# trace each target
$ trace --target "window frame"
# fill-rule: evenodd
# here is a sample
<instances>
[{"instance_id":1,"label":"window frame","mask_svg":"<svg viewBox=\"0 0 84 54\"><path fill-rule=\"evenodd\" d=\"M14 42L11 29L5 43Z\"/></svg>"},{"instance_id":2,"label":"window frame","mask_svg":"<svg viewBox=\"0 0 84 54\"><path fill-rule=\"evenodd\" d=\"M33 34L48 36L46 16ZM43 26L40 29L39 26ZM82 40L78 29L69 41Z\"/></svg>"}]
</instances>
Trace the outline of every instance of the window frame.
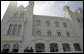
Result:
<instances>
[{"instance_id":1,"label":"window frame","mask_svg":"<svg viewBox=\"0 0 84 54\"><path fill-rule=\"evenodd\" d=\"M61 37L61 32L57 32L58 37Z\"/></svg>"},{"instance_id":2,"label":"window frame","mask_svg":"<svg viewBox=\"0 0 84 54\"><path fill-rule=\"evenodd\" d=\"M13 52L18 52L19 50L19 45L17 43L13 45L12 53Z\"/></svg>"},{"instance_id":3,"label":"window frame","mask_svg":"<svg viewBox=\"0 0 84 54\"><path fill-rule=\"evenodd\" d=\"M41 20L36 20L36 24L37 26L41 26Z\"/></svg>"},{"instance_id":4,"label":"window frame","mask_svg":"<svg viewBox=\"0 0 84 54\"><path fill-rule=\"evenodd\" d=\"M66 32L67 37L70 37L70 33L68 32Z\"/></svg>"},{"instance_id":5,"label":"window frame","mask_svg":"<svg viewBox=\"0 0 84 54\"><path fill-rule=\"evenodd\" d=\"M39 30L37 30L37 36L41 36L41 31Z\"/></svg>"},{"instance_id":6,"label":"window frame","mask_svg":"<svg viewBox=\"0 0 84 54\"><path fill-rule=\"evenodd\" d=\"M50 52L59 52L58 45L57 43L50 43Z\"/></svg>"},{"instance_id":7,"label":"window frame","mask_svg":"<svg viewBox=\"0 0 84 54\"><path fill-rule=\"evenodd\" d=\"M16 35L17 30L17 26L19 25L15 24L13 26L12 35Z\"/></svg>"},{"instance_id":8,"label":"window frame","mask_svg":"<svg viewBox=\"0 0 84 54\"><path fill-rule=\"evenodd\" d=\"M46 22L46 26L50 26L50 21L47 20Z\"/></svg>"},{"instance_id":9,"label":"window frame","mask_svg":"<svg viewBox=\"0 0 84 54\"><path fill-rule=\"evenodd\" d=\"M79 43L73 43L74 49L75 51L82 51L81 47L81 48ZM74 44L78 44L76 45L76 48ZM78 45L78 46L77 46ZM79 49L78 49L79 48Z\"/></svg>"},{"instance_id":10,"label":"window frame","mask_svg":"<svg viewBox=\"0 0 84 54\"><path fill-rule=\"evenodd\" d=\"M59 22L57 21L55 21L55 27L59 27Z\"/></svg>"},{"instance_id":11,"label":"window frame","mask_svg":"<svg viewBox=\"0 0 84 54\"><path fill-rule=\"evenodd\" d=\"M68 43L62 43L64 53L65 52L67 52L71 51L70 44ZM66 48L66 46L67 46L67 47ZM69 50L66 50L67 49Z\"/></svg>"},{"instance_id":12,"label":"window frame","mask_svg":"<svg viewBox=\"0 0 84 54\"><path fill-rule=\"evenodd\" d=\"M19 24L17 30L17 35L20 35L21 34L22 26L23 25Z\"/></svg>"},{"instance_id":13,"label":"window frame","mask_svg":"<svg viewBox=\"0 0 84 54\"><path fill-rule=\"evenodd\" d=\"M7 35L11 35L13 30L13 24L10 24L7 32Z\"/></svg>"},{"instance_id":14,"label":"window frame","mask_svg":"<svg viewBox=\"0 0 84 54\"><path fill-rule=\"evenodd\" d=\"M67 23L65 22L63 22L63 26L66 27L67 27Z\"/></svg>"}]
</instances>

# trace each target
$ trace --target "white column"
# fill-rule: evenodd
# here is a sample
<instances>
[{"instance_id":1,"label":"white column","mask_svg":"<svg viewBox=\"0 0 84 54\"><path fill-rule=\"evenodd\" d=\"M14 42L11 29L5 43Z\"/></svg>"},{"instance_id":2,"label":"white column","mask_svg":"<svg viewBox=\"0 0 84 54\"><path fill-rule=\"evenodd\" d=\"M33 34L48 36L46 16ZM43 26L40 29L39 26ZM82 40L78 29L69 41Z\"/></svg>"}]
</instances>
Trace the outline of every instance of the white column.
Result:
<instances>
[{"instance_id":1,"label":"white column","mask_svg":"<svg viewBox=\"0 0 84 54\"><path fill-rule=\"evenodd\" d=\"M34 52L36 52L35 48L36 50L36 48L35 44L36 46L35 42L32 46Z\"/></svg>"},{"instance_id":2,"label":"white column","mask_svg":"<svg viewBox=\"0 0 84 54\"><path fill-rule=\"evenodd\" d=\"M76 51L74 49L73 43L70 43L70 47L71 51L72 52Z\"/></svg>"},{"instance_id":3,"label":"white column","mask_svg":"<svg viewBox=\"0 0 84 54\"><path fill-rule=\"evenodd\" d=\"M59 42L58 45L58 51L62 53L63 51L62 43Z\"/></svg>"},{"instance_id":4,"label":"white column","mask_svg":"<svg viewBox=\"0 0 84 54\"><path fill-rule=\"evenodd\" d=\"M81 41L80 46L80 47L83 52L83 43Z\"/></svg>"},{"instance_id":5,"label":"white column","mask_svg":"<svg viewBox=\"0 0 84 54\"><path fill-rule=\"evenodd\" d=\"M45 52L50 52L50 48L49 43L45 43Z\"/></svg>"},{"instance_id":6,"label":"white column","mask_svg":"<svg viewBox=\"0 0 84 54\"><path fill-rule=\"evenodd\" d=\"M22 45L18 47L20 48L19 49L18 53L24 53L24 49Z\"/></svg>"},{"instance_id":7,"label":"white column","mask_svg":"<svg viewBox=\"0 0 84 54\"><path fill-rule=\"evenodd\" d=\"M10 44L9 52L12 53L13 47L13 43Z\"/></svg>"}]
</instances>

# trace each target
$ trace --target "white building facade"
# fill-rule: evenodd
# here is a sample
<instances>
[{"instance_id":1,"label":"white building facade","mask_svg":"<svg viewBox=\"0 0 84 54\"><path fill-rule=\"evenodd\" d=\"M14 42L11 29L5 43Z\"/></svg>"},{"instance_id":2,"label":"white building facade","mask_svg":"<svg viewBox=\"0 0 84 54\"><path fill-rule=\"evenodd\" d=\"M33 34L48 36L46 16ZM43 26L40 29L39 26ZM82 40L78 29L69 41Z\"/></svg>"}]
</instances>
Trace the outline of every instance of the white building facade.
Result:
<instances>
[{"instance_id":1,"label":"white building facade","mask_svg":"<svg viewBox=\"0 0 84 54\"><path fill-rule=\"evenodd\" d=\"M66 6L64 7L65 15L64 17L60 17L46 16L37 15L33 15L33 11L34 3L33 1L29 1L29 5L25 8L21 5L22 6L17 7L17 3L16 1L12 1L9 5L9 6L2 20L1 25L1 52L4 51L4 52L8 52L8 51L12 53L13 52L24 53L24 51L28 45L29 48L32 47L34 52L48 52L63 53L67 53L65 52L72 53L83 53L83 12L81 8L79 8L74 12L71 11L69 7L70 6Z\"/></svg>"}]
</instances>

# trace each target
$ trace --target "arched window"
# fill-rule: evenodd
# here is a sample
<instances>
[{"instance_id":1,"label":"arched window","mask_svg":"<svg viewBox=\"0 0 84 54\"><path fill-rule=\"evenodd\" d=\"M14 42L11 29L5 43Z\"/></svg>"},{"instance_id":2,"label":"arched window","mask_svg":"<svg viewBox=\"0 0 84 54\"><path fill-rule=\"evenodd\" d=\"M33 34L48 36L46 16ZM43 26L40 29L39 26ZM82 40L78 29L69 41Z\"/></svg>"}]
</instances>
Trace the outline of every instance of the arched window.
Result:
<instances>
[{"instance_id":1,"label":"arched window","mask_svg":"<svg viewBox=\"0 0 84 54\"><path fill-rule=\"evenodd\" d=\"M37 35L40 36L41 36L41 31L37 31Z\"/></svg>"},{"instance_id":2,"label":"arched window","mask_svg":"<svg viewBox=\"0 0 84 54\"><path fill-rule=\"evenodd\" d=\"M57 32L57 34L60 38L61 35L61 32Z\"/></svg>"},{"instance_id":3,"label":"arched window","mask_svg":"<svg viewBox=\"0 0 84 54\"><path fill-rule=\"evenodd\" d=\"M41 20L36 20L37 26L41 26Z\"/></svg>"},{"instance_id":4,"label":"arched window","mask_svg":"<svg viewBox=\"0 0 84 54\"><path fill-rule=\"evenodd\" d=\"M19 46L18 44L14 44L13 47L13 51L11 52L18 52Z\"/></svg>"},{"instance_id":5,"label":"arched window","mask_svg":"<svg viewBox=\"0 0 84 54\"><path fill-rule=\"evenodd\" d=\"M45 47L44 43L36 43L36 52L45 52Z\"/></svg>"},{"instance_id":6,"label":"arched window","mask_svg":"<svg viewBox=\"0 0 84 54\"><path fill-rule=\"evenodd\" d=\"M10 45L8 44L4 44L3 48L2 53L8 53L9 51Z\"/></svg>"},{"instance_id":7,"label":"arched window","mask_svg":"<svg viewBox=\"0 0 84 54\"><path fill-rule=\"evenodd\" d=\"M58 44L56 43L50 43L50 52L58 52Z\"/></svg>"},{"instance_id":8,"label":"arched window","mask_svg":"<svg viewBox=\"0 0 84 54\"><path fill-rule=\"evenodd\" d=\"M81 51L81 49L79 43L75 43L73 44L74 46L75 51Z\"/></svg>"},{"instance_id":9,"label":"arched window","mask_svg":"<svg viewBox=\"0 0 84 54\"><path fill-rule=\"evenodd\" d=\"M66 32L67 37L70 37L70 33L68 32Z\"/></svg>"},{"instance_id":10,"label":"arched window","mask_svg":"<svg viewBox=\"0 0 84 54\"><path fill-rule=\"evenodd\" d=\"M10 35L12 33L13 25L14 24L10 24L7 32L7 35Z\"/></svg>"},{"instance_id":11,"label":"arched window","mask_svg":"<svg viewBox=\"0 0 84 54\"><path fill-rule=\"evenodd\" d=\"M62 44L64 52L72 50L70 48L70 45L67 43L64 43Z\"/></svg>"},{"instance_id":12,"label":"arched window","mask_svg":"<svg viewBox=\"0 0 84 54\"><path fill-rule=\"evenodd\" d=\"M18 25L17 31L17 35L20 35L21 33L22 25L20 25L22 24Z\"/></svg>"},{"instance_id":13,"label":"arched window","mask_svg":"<svg viewBox=\"0 0 84 54\"><path fill-rule=\"evenodd\" d=\"M17 30L17 24L15 24L12 32L12 35L15 35Z\"/></svg>"}]
</instances>

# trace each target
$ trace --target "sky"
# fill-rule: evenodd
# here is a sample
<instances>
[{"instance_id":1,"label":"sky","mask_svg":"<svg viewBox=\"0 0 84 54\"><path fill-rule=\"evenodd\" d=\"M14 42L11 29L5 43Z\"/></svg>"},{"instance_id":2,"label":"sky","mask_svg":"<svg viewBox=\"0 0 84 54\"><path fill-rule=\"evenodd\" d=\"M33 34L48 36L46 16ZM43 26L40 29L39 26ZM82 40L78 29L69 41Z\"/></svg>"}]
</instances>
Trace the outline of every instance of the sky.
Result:
<instances>
[{"instance_id":1,"label":"sky","mask_svg":"<svg viewBox=\"0 0 84 54\"><path fill-rule=\"evenodd\" d=\"M79 7L83 9L83 1L35 1L34 4L34 9L33 14L36 15L41 15L54 16L64 17L64 12L63 7L66 5L70 6L70 8L74 13L75 11L78 7ZM1 21L7 9L10 2L11 1L1 1ZM28 1L18 1L17 3L18 5L17 6L23 5L25 7L29 4Z\"/></svg>"}]
</instances>

